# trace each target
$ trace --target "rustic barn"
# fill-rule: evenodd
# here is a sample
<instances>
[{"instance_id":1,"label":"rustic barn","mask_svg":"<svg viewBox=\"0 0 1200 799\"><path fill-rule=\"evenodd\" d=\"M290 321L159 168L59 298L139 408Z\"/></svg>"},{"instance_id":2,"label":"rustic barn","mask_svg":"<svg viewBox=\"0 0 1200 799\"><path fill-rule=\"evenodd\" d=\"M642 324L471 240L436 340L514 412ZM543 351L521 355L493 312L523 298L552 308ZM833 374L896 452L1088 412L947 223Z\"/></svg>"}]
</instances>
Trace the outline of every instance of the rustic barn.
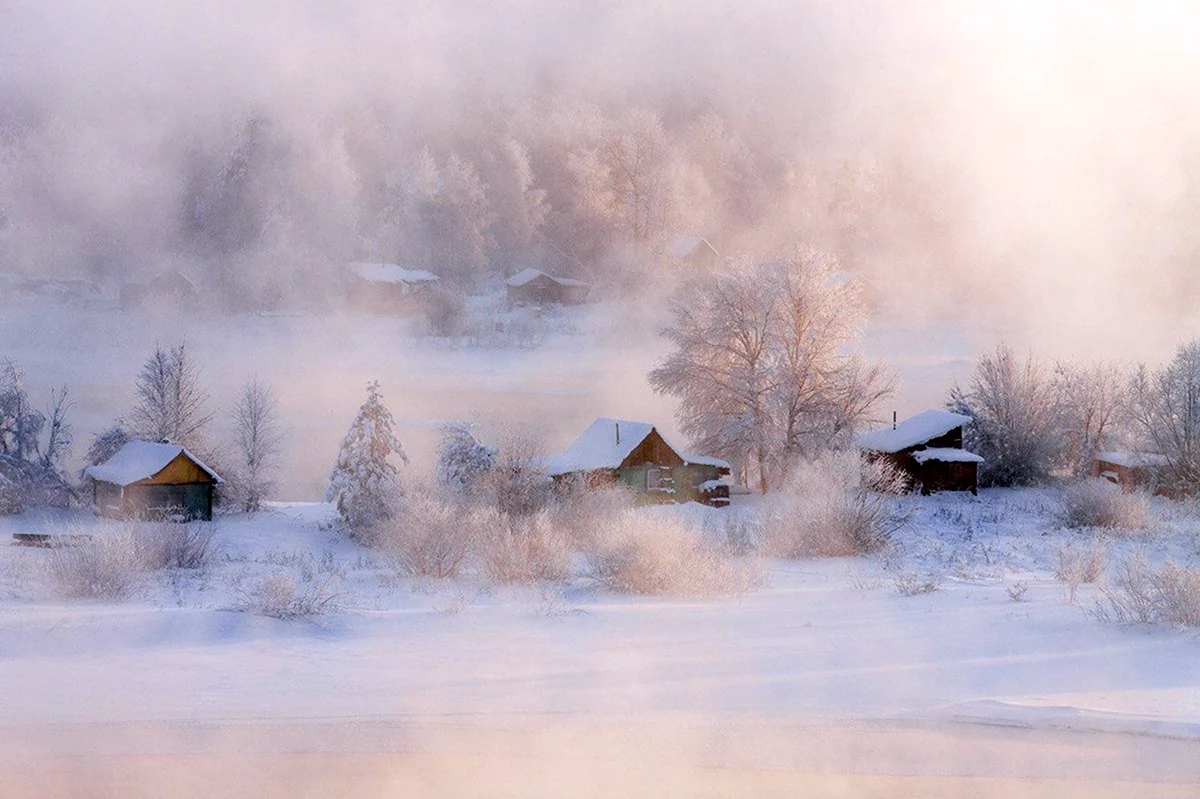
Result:
<instances>
[{"instance_id":1,"label":"rustic barn","mask_svg":"<svg viewBox=\"0 0 1200 799\"><path fill-rule=\"evenodd\" d=\"M507 301L515 305L542 305L553 304L572 305L585 303L589 300L591 288L590 284L578 280L553 276L539 270L528 268L510 277L506 282Z\"/></svg>"},{"instance_id":2,"label":"rustic barn","mask_svg":"<svg viewBox=\"0 0 1200 799\"><path fill-rule=\"evenodd\" d=\"M95 507L101 515L112 518L159 519L180 517L190 519L211 520L214 486L225 481L182 446L134 440L127 443L103 464L86 468L84 474L93 481L93 499Z\"/></svg>"},{"instance_id":3,"label":"rustic barn","mask_svg":"<svg viewBox=\"0 0 1200 799\"><path fill-rule=\"evenodd\" d=\"M715 267L720 261L719 253L707 239L698 235L682 235L674 238L666 245L665 252L669 258L687 267L698 269L710 269Z\"/></svg>"},{"instance_id":4,"label":"rustic barn","mask_svg":"<svg viewBox=\"0 0 1200 799\"><path fill-rule=\"evenodd\" d=\"M355 262L348 264L346 278L346 295L350 305L364 312L382 314L405 313L413 309L419 296L439 282L438 276L424 270L408 269L393 263L375 263Z\"/></svg>"},{"instance_id":5,"label":"rustic barn","mask_svg":"<svg viewBox=\"0 0 1200 799\"><path fill-rule=\"evenodd\" d=\"M722 479L730 474L730 465L723 460L686 454L675 448L651 424L602 418L592 423L562 454L546 459L546 470L556 482L577 477L593 488L623 486L643 496L661 501L703 501L719 505L728 503L728 484Z\"/></svg>"},{"instance_id":6,"label":"rustic barn","mask_svg":"<svg viewBox=\"0 0 1200 799\"><path fill-rule=\"evenodd\" d=\"M940 410L927 410L890 428L866 433L857 442L868 458L887 461L908 476L911 490L927 494L939 491L967 491L978 493L978 465L984 461L981 457L963 449L963 427L971 421L969 417Z\"/></svg>"},{"instance_id":7,"label":"rustic barn","mask_svg":"<svg viewBox=\"0 0 1200 799\"><path fill-rule=\"evenodd\" d=\"M1163 477L1169 461L1159 453L1135 452L1101 452L1093 459L1092 472L1093 477L1103 478L1120 486L1127 491L1143 490L1153 493L1168 494Z\"/></svg>"}]
</instances>

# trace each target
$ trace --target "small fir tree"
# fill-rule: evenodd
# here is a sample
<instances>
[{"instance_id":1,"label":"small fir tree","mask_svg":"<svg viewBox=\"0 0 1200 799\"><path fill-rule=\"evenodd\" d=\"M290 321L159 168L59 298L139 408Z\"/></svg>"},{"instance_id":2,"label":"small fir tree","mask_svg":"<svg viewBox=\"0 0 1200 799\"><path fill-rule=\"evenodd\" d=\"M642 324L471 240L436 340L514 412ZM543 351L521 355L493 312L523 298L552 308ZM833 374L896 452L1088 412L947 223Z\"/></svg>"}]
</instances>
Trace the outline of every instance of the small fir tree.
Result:
<instances>
[{"instance_id":1,"label":"small fir tree","mask_svg":"<svg viewBox=\"0 0 1200 799\"><path fill-rule=\"evenodd\" d=\"M390 459L395 454L405 463L409 461L394 431L394 417L382 403L377 380L367 385L368 398L360 408L341 446L327 493L327 501L335 503L343 519L356 531L390 517L390 499L400 491L398 471Z\"/></svg>"}]
</instances>

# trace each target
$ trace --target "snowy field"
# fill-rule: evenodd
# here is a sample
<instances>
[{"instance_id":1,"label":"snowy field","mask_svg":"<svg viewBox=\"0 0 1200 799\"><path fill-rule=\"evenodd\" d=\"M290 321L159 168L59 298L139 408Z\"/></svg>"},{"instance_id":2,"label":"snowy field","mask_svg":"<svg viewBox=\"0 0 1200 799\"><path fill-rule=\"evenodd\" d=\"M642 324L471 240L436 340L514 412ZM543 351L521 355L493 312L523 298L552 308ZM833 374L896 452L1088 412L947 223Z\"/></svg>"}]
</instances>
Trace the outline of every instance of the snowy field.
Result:
<instances>
[{"instance_id":1,"label":"snowy field","mask_svg":"<svg viewBox=\"0 0 1200 799\"><path fill-rule=\"evenodd\" d=\"M741 774L766 795L788 795L787 774L844 774L867 782L811 782L827 795L905 795L903 779L947 778L951 783L907 784L930 795L961 795L958 779L982 780L1004 795L1054 795L1055 780L1096 782L1085 795L1180 795L1200 784L1200 636L1194 631L1111 624L1094 619L1095 586L1081 586L1073 604L1055 573L1059 547L1085 545L1097 534L1062 530L1056 518L1061 499L1053 490L994 491L907 499L914 516L884 557L763 562L764 585L738 598L703 600L628 597L604 592L586 578L538 588L493 588L471 579L436 581L407 579L330 527L332 509L322 504L280 504L265 514L228 516L214 523L221 552L214 566L197 572L154 573L120 604L57 600L45 570L51 549L0 545L0 741L0 769L33 786L32 750L72 764L67 776L125 757L186 758L202 752L287 754L287 770L313 768L305 758L333 758L328 768L396 780L400 762L440 785L453 785L452 751L480 769L508 764L497 785L516 779L522 763L545 779L569 763L586 773L618 761L633 775L658 753L680 771L679 796L693 778L712 788ZM333 613L308 620L283 621L236 610L245 581L272 572L319 583L337 597ZM1106 539L1111 564L1134 552L1193 566L1200 562L1200 515L1166 502L1154 505L1157 523L1150 533ZM4 518L0 534L62 529L65 520L102 537L107 524L63 512ZM681 514L699 530L712 515L756 513L752 497L726 512L693 505L642 511ZM1002 792L1007 780L1044 779L1046 793ZM906 597L897 586L916 580L935 590ZM562 741L574 741L567 761L551 755ZM648 760L620 760L629 746ZM1065 754L1047 760L1046 746Z\"/></svg>"}]
</instances>

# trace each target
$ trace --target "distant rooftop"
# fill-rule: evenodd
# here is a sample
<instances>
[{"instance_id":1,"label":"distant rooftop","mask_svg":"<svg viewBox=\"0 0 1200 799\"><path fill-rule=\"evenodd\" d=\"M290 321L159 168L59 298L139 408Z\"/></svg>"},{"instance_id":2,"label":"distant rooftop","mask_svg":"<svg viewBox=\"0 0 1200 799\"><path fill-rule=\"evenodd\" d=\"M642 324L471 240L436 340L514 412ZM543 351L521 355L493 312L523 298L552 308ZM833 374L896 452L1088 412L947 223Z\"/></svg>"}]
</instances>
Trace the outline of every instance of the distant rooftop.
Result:
<instances>
[{"instance_id":1,"label":"distant rooftop","mask_svg":"<svg viewBox=\"0 0 1200 799\"><path fill-rule=\"evenodd\" d=\"M424 270L408 269L393 263L382 263L352 262L347 267L362 279L369 282L413 285L438 282L440 277Z\"/></svg>"}]
</instances>

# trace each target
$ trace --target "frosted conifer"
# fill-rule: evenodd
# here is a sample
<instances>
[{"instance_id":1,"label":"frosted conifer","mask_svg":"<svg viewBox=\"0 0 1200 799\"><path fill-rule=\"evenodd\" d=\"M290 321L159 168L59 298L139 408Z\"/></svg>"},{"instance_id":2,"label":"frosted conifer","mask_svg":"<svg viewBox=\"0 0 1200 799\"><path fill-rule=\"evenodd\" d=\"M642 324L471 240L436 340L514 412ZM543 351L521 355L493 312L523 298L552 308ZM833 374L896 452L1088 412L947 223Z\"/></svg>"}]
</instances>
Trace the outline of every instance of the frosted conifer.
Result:
<instances>
[{"instance_id":1,"label":"frosted conifer","mask_svg":"<svg viewBox=\"0 0 1200 799\"><path fill-rule=\"evenodd\" d=\"M363 528L390 516L389 502L399 491L398 469L389 459L394 454L407 464L408 459L394 432L394 417L382 403L377 380L367 385L367 400L360 408L341 446L326 497L327 501L335 503L341 516L354 528Z\"/></svg>"}]
</instances>

